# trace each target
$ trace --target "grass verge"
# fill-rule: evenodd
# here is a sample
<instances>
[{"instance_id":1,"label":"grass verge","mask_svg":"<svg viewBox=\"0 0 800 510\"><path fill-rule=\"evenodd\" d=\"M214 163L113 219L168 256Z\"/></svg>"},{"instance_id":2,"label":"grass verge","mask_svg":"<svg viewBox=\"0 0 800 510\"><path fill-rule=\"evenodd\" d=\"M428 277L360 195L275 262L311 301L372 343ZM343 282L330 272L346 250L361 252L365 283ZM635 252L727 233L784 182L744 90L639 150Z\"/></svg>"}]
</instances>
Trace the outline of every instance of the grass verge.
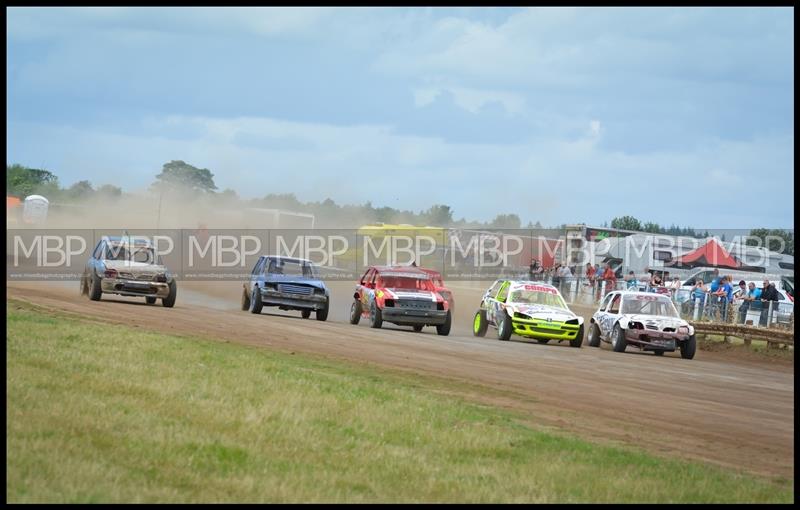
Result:
<instances>
[{"instance_id":1,"label":"grass verge","mask_svg":"<svg viewBox=\"0 0 800 510\"><path fill-rule=\"evenodd\" d=\"M701 464L659 458L624 448L595 445L578 439L542 432L521 424L515 414L443 396L432 389L442 382L354 365L205 340L143 332L123 326L105 326L56 317L16 302L7 305L7 502L686 502L792 502L794 485L744 475Z\"/></svg>"}]
</instances>

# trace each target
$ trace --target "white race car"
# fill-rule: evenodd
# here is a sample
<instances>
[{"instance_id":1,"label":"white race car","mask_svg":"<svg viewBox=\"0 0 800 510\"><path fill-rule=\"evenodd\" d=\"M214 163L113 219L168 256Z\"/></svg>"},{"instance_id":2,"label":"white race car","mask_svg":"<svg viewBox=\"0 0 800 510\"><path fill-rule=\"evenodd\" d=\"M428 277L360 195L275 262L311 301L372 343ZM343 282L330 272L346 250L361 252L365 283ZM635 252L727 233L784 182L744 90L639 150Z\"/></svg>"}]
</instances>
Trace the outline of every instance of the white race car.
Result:
<instances>
[{"instance_id":1,"label":"white race car","mask_svg":"<svg viewBox=\"0 0 800 510\"><path fill-rule=\"evenodd\" d=\"M598 347L601 341L611 343L614 351L623 352L628 345L633 345L644 351L653 351L655 355L660 355L680 349L681 358L692 359L696 351L696 343L694 327L680 317L674 305L668 296L654 293L627 291L615 291L607 294L590 320L587 342L591 347Z\"/></svg>"}]
</instances>

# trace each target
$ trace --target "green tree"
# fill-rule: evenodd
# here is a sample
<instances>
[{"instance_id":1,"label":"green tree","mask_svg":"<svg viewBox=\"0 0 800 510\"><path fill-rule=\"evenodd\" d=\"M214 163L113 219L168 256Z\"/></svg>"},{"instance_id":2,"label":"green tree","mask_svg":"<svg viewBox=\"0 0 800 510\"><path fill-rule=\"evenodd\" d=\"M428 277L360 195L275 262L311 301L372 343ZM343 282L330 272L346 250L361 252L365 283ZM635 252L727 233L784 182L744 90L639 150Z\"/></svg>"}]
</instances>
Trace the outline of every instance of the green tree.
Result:
<instances>
[{"instance_id":1,"label":"green tree","mask_svg":"<svg viewBox=\"0 0 800 510\"><path fill-rule=\"evenodd\" d=\"M30 168L17 164L7 165L7 193L22 198L32 194L52 195L58 193L59 189L58 176L47 170Z\"/></svg>"},{"instance_id":2,"label":"green tree","mask_svg":"<svg viewBox=\"0 0 800 510\"><path fill-rule=\"evenodd\" d=\"M446 227L450 225L453 222L452 211L449 205L438 204L432 206L426 211L421 214L423 222L431 226Z\"/></svg>"},{"instance_id":3,"label":"green tree","mask_svg":"<svg viewBox=\"0 0 800 510\"><path fill-rule=\"evenodd\" d=\"M116 186L107 184L100 186L96 191L96 195L108 198L114 198L122 196L122 189Z\"/></svg>"},{"instance_id":4,"label":"green tree","mask_svg":"<svg viewBox=\"0 0 800 510\"><path fill-rule=\"evenodd\" d=\"M659 234L665 232L659 224L652 222L647 222L642 226L642 230L649 233Z\"/></svg>"},{"instance_id":5,"label":"green tree","mask_svg":"<svg viewBox=\"0 0 800 510\"><path fill-rule=\"evenodd\" d=\"M785 230L779 229L756 228L751 230L749 236L759 239L747 239L746 244L753 246L763 246L770 250L794 256L794 245L793 232Z\"/></svg>"},{"instance_id":6,"label":"green tree","mask_svg":"<svg viewBox=\"0 0 800 510\"><path fill-rule=\"evenodd\" d=\"M521 220L517 214L499 214L492 221L488 226L492 228L511 229L519 229L521 226Z\"/></svg>"},{"instance_id":7,"label":"green tree","mask_svg":"<svg viewBox=\"0 0 800 510\"><path fill-rule=\"evenodd\" d=\"M207 169L201 169L193 166L180 160L174 160L163 165L162 172L156 176L157 180L153 183L152 188L157 190L172 189L178 189L190 191L211 192L217 189L213 179L214 175Z\"/></svg>"},{"instance_id":8,"label":"green tree","mask_svg":"<svg viewBox=\"0 0 800 510\"><path fill-rule=\"evenodd\" d=\"M634 217L628 215L621 217L615 217L611 222L611 228L626 230L642 231L642 226L639 220Z\"/></svg>"},{"instance_id":9,"label":"green tree","mask_svg":"<svg viewBox=\"0 0 800 510\"><path fill-rule=\"evenodd\" d=\"M95 191L90 182L86 180L82 180L75 183L66 190L65 194L65 198L73 200L84 200L92 196Z\"/></svg>"}]
</instances>

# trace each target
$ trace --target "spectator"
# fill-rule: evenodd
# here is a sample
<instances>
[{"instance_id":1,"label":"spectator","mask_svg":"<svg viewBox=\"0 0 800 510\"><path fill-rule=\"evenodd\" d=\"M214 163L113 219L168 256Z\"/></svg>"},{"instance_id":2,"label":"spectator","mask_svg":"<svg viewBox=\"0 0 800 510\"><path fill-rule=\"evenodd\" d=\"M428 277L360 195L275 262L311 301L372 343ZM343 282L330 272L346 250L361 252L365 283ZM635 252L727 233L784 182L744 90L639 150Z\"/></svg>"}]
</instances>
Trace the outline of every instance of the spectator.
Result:
<instances>
[{"instance_id":1,"label":"spectator","mask_svg":"<svg viewBox=\"0 0 800 510\"><path fill-rule=\"evenodd\" d=\"M606 285L605 290L606 293L613 291L616 287L616 276L615 272L611 267L611 263L606 263L602 278Z\"/></svg>"},{"instance_id":2,"label":"spectator","mask_svg":"<svg viewBox=\"0 0 800 510\"><path fill-rule=\"evenodd\" d=\"M585 275L587 279L591 282L593 279L595 275L596 271L594 267L593 267L591 263L587 263L586 266L586 270Z\"/></svg>"},{"instance_id":3,"label":"spectator","mask_svg":"<svg viewBox=\"0 0 800 510\"><path fill-rule=\"evenodd\" d=\"M712 292L714 299L715 306L717 307L718 313L721 311L721 317L724 322L727 318L727 314L728 304L733 300L733 290L730 284L727 276L723 276L720 280L717 290Z\"/></svg>"},{"instance_id":4,"label":"spectator","mask_svg":"<svg viewBox=\"0 0 800 510\"><path fill-rule=\"evenodd\" d=\"M648 290L651 292L656 292L656 288L659 287L663 286L663 282L661 278L658 273L654 273L652 276L649 286Z\"/></svg>"},{"instance_id":5,"label":"spectator","mask_svg":"<svg viewBox=\"0 0 800 510\"><path fill-rule=\"evenodd\" d=\"M563 284L567 282L568 286L573 274L571 270L566 264L560 266L557 275L559 278L559 284L562 288L561 290L563 293Z\"/></svg>"},{"instance_id":6,"label":"spectator","mask_svg":"<svg viewBox=\"0 0 800 510\"><path fill-rule=\"evenodd\" d=\"M717 291L718 289L720 280L719 271L716 267L713 271L714 276L710 284L710 291L713 293Z\"/></svg>"},{"instance_id":7,"label":"spectator","mask_svg":"<svg viewBox=\"0 0 800 510\"><path fill-rule=\"evenodd\" d=\"M739 320L739 324L744 324L746 320L746 316L751 304L754 299L753 294L755 286L752 282L750 290L743 279L738 283L739 293L737 301L740 301L738 310Z\"/></svg>"},{"instance_id":8,"label":"spectator","mask_svg":"<svg viewBox=\"0 0 800 510\"><path fill-rule=\"evenodd\" d=\"M753 301L760 301L761 291L761 289L756 287L754 282L750 282L748 285L748 293L753 296Z\"/></svg>"},{"instance_id":9,"label":"spectator","mask_svg":"<svg viewBox=\"0 0 800 510\"><path fill-rule=\"evenodd\" d=\"M650 267L646 268L640 279L641 283L644 284L646 290L650 285L652 275L650 272Z\"/></svg>"},{"instance_id":10,"label":"spectator","mask_svg":"<svg viewBox=\"0 0 800 510\"><path fill-rule=\"evenodd\" d=\"M702 279L697 279L695 284L692 289L691 294L691 299L694 308L699 306L698 316L702 316L706 295L708 291Z\"/></svg>"},{"instance_id":11,"label":"spectator","mask_svg":"<svg viewBox=\"0 0 800 510\"><path fill-rule=\"evenodd\" d=\"M560 263L557 263L553 266L552 271L552 279L551 281L552 285L557 287L560 286L560 278L559 276L561 265Z\"/></svg>"},{"instance_id":12,"label":"spectator","mask_svg":"<svg viewBox=\"0 0 800 510\"><path fill-rule=\"evenodd\" d=\"M639 283L635 275L634 271L629 271L629 273L624 279L626 282L626 289L629 290L637 291Z\"/></svg>"},{"instance_id":13,"label":"spectator","mask_svg":"<svg viewBox=\"0 0 800 510\"><path fill-rule=\"evenodd\" d=\"M682 285L681 284L680 278L678 276L674 276L668 286L671 290L676 291L680 289Z\"/></svg>"},{"instance_id":14,"label":"spectator","mask_svg":"<svg viewBox=\"0 0 800 510\"><path fill-rule=\"evenodd\" d=\"M538 260L534 258L532 258L530 263L529 270L529 279L532 280L534 279L534 275L541 273L541 267L539 264Z\"/></svg>"},{"instance_id":15,"label":"spectator","mask_svg":"<svg viewBox=\"0 0 800 510\"><path fill-rule=\"evenodd\" d=\"M762 307L760 321L760 326L766 326L768 321L772 317L769 317L769 305L772 301L773 309L773 313L777 312L778 304L780 300L780 296L775 286L765 279L761 290L760 297Z\"/></svg>"}]
</instances>

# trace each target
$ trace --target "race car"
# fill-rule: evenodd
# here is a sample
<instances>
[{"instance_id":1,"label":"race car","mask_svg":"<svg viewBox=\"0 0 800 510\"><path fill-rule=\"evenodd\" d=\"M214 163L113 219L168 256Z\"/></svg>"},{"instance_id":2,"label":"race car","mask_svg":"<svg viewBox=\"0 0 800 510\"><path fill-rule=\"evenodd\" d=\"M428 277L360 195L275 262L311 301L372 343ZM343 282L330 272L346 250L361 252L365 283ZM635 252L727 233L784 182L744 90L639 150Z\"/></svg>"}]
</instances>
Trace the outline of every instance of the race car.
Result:
<instances>
[{"instance_id":1,"label":"race car","mask_svg":"<svg viewBox=\"0 0 800 510\"><path fill-rule=\"evenodd\" d=\"M100 300L103 294L144 297L147 304L153 304L160 298L164 307L173 307L176 301L177 283L173 275L165 265L149 239L131 236L103 237L96 246L85 265L80 281L80 293L87 296L94 301Z\"/></svg>"},{"instance_id":2,"label":"race car","mask_svg":"<svg viewBox=\"0 0 800 510\"><path fill-rule=\"evenodd\" d=\"M325 321L328 317L330 294L325 284L318 276L315 266L311 260L297 258L262 255L256 263L251 273L250 280L243 285L241 308L255 314L260 314L264 306L273 306L283 310L299 310L303 318L309 318L313 310L318 321Z\"/></svg>"},{"instance_id":3,"label":"race car","mask_svg":"<svg viewBox=\"0 0 800 510\"><path fill-rule=\"evenodd\" d=\"M570 346L579 348L582 343L584 330L583 325L584 320L569 309L556 287L538 282L501 279L495 282L483 296L479 309L474 316L473 331L475 336L484 337L490 325L496 328L499 340L509 340L512 334L534 339L543 344L552 340L569 341Z\"/></svg>"},{"instance_id":4,"label":"race car","mask_svg":"<svg viewBox=\"0 0 800 510\"><path fill-rule=\"evenodd\" d=\"M614 291L607 294L590 320L587 342L591 347L598 347L601 341L611 343L613 350L622 353L630 344L644 351L653 351L655 355L660 356L665 352L673 352L679 347L682 359L692 359L696 351L696 343L694 327L680 317L669 296L651 293L630 291Z\"/></svg>"},{"instance_id":5,"label":"race car","mask_svg":"<svg viewBox=\"0 0 800 510\"><path fill-rule=\"evenodd\" d=\"M368 319L371 328L381 328L383 321L403 326L412 326L414 331L419 332L426 326L435 326L438 335L447 336L450 332L452 317L448 302L437 291L430 274L422 268L402 266L371 266L366 271L355 288L354 301L351 306L350 323L357 325L362 317Z\"/></svg>"},{"instance_id":6,"label":"race car","mask_svg":"<svg viewBox=\"0 0 800 510\"><path fill-rule=\"evenodd\" d=\"M444 284L442 275L438 271L422 268L421 269L430 275L436 290L448 303L451 315L455 313L454 308L454 298L452 293Z\"/></svg>"}]
</instances>

